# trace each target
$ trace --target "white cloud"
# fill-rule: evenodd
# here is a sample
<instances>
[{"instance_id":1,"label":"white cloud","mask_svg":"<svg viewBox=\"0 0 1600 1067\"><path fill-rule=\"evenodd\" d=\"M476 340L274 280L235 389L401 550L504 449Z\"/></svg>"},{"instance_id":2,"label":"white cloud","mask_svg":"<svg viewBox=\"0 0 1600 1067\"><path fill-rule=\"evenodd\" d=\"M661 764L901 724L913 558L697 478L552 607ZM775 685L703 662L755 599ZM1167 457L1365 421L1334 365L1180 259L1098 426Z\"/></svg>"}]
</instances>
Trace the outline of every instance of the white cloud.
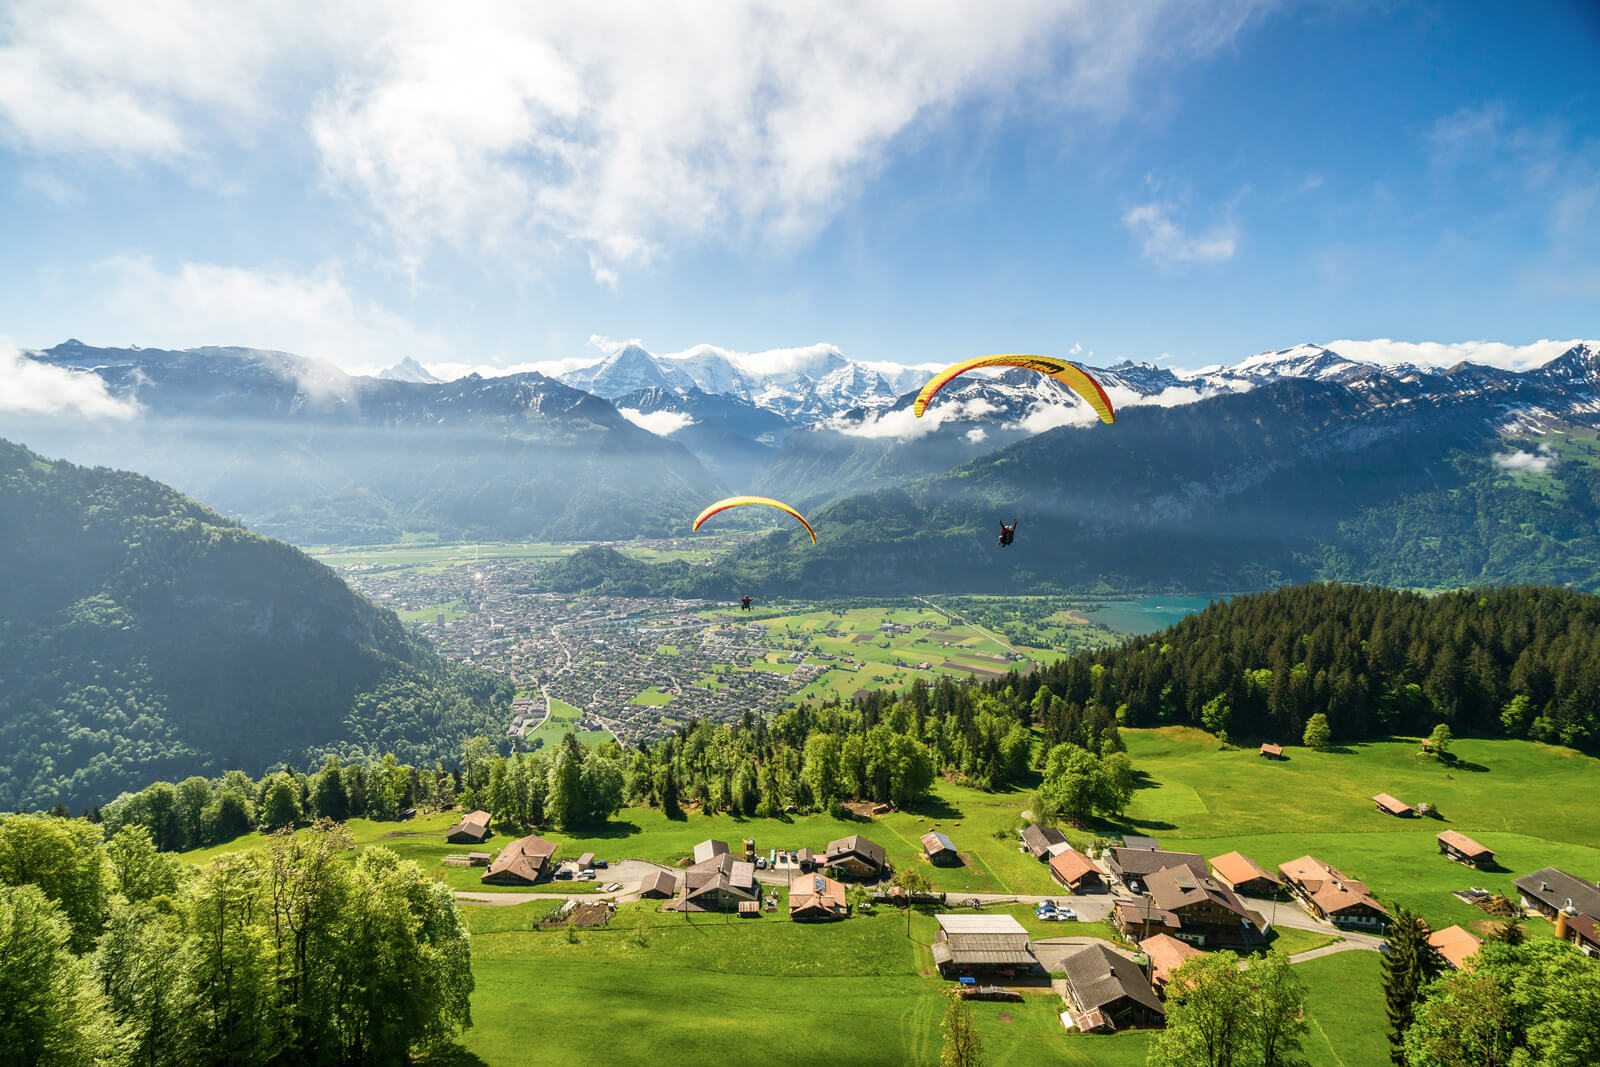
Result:
<instances>
[{"instance_id":1,"label":"white cloud","mask_svg":"<svg viewBox=\"0 0 1600 1067\"><path fill-rule=\"evenodd\" d=\"M1126 111L1133 81L1226 45L1268 0L1159 0L1118 6L1083 0L1020 0L932 5L913 0L826 5L734 0L716 4L487 4L470 11L400 0L362 4L208 4L197 0L15 0L0 12L0 139L32 154L99 154L128 164L152 159L185 175L228 166L249 181L261 153L285 156L285 138L308 137L329 188L348 193L413 267L437 245L480 253L572 250L586 256L597 285L616 286L624 270L652 261L676 240L729 235L782 243L814 234L892 154L897 143L974 100L998 109L1107 116Z\"/></svg>"},{"instance_id":2,"label":"white cloud","mask_svg":"<svg viewBox=\"0 0 1600 1067\"><path fill-rule=\"evenodd\" d=\"M1216 262L1231 259L1238 247L1238 228L1231 222L1220 224L1201 234L1189 235L1173 217L1175 208L1167 202L1154 201L1129 208L1123 217L1123 225L1140 240L1142 254L1163 268L1189 262Z\"/></svg>"},{"instance_id":3,"label":"white cloud","mask_svg":"<svg viewBox=\"0 0 1600 1067\"><path fill-rule=\"evenodd\" d=\"M987 437L987 432L981 427L976 427L966 432L964 436L970 442L974 444L982 443Z\"/></svg>"},{"instance_id":4,"label":"white cloud","mask_svg":"<svg viewBox=\"0 0 1600 1067\"><path fill-rule=\"evenodd\" d=\"M1536 452L1520 451L1508 454L1502 453L1493 456L1493 462L1503 470L1536 473L1546 472L1557 463L1558 458L1548 445L1541 444Z\"/></svg>"},{"instance_id":5,"label":"white cloud","mask_svg":"<svg viewBox=\"0 0 1600 1067\"><path fill-rule=\"evenodd\" d=\"M397 313L356 295L342 282L336 269L327 265L308 274L250 270L191 261L168 273L144 257L117 257L98 264L96 269L108 277L109 286L103 300L146 345L176 348L240 343L328 361L354 373L372 373L410 356L425 364L454 355L452 345L441 336L418 329Z\"/></svg>"},{"instance_id":6,"label":"white cloud","mask_svg":"<svg viewBox=\"0 0 1600 1067\"><path fill-rule=\"evenodd\" d=\"M618 413L637 426L660 437L667 437L693 423L694 419L686 413L667 411L659 411L647 413L635 408L618 408Z\"/></svg>"},{"instance_id":7,"label":"white cloud","mask_svg":"<svg viewBox=\"0 0 1600 1067\"><path fill-rule=\"evenodd\" d=\"M1542 340L1521 346L1487 341L1472 341L1452 343L1423 342L1419 343L1376 339L1365 341L1341 340L1327 342L1323 347L1351 359L1388 366L1411 364L1421 367L1449 367L1463 361L1518 371L1539 367L1567 351L1582 341Z\"/></svg>"},{"instance_id":8,"label":"white cloud","mask_svg":"<svg viewBox=\"0 0 1600 1067\"><path fill-rule=\"evenodd\" d=\"M0 336L0 412L30 415L74 415L88 417L127 418L137 413L137 405L110 395L102 378L92 373L44 363L28 357L8 338Z\"/></svg>"},{"instance_id":9,"label":"white cloud","mask_svg":"<svg viewBox=\"0 0 1600 1067\"><path fill-rule=\"evenodd\" d=\"M969 400L933 405L926 408L922 417L917 417L912 407L897 408L882 413L870 415L858 422L839 420L829 423L829 428L846 435L871 439L893 439L902 443L931 434L945 422L975 419L999 410L992 402L980 397Z\"/></svg>"}]
</instances>

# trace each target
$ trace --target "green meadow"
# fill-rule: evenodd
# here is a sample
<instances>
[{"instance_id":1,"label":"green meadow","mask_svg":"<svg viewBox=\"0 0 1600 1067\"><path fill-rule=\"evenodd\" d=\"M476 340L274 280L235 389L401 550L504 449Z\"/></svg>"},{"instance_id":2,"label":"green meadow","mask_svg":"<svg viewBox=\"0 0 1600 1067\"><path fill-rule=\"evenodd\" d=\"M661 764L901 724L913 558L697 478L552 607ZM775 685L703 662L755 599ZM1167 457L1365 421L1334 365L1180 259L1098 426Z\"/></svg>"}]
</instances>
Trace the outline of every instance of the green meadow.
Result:
<instances>
[{"instance_id":1,"label":"green meadow","mask_svg":"<svg viewBox=\"0 0 1600 1067\"><path fill-rule=\"evenodd\" d=\"M1484 913L1449 894L1476 885L1515 897L1512 879L1546 866L1557 866L1584 877L1600 876L1600 791L1600 760L1560 747L1513 740L1456 740L1453 765L1420 756L1417 740L1372 741L1325 753L1289 746L1285 762L1262 760L1254 748L1222 750L1213 737L1195 730L1123 731L1136 768L1145 778L1126 817L1129 828L1158 837L1164 847L1212 856L1238 849L1269 868L1308 853L1365 882L1380 902L1415 908L1435 927L1485 920ZM1447 828L1461 832L1495 851L1500 870L1478 872L1440 856L1434 836ZM1370 797L1384 791L1410 804L1431 803L1444 818L1395 818L1376 811ZM1548 924L1530 920L1529 928L1549 930Z\"/></svg>"},{"instance_id":2,"label":"green meadow","mask_svg":"<svg viewBox=\"0 0 1600 1067\"><path fill-rule=\"evenodd\" d=\"M583 713L577 708L558 699L550 698L550 716L539 728L524 735L523 749L531 749L535 739L539 739L545 748L552 748L559 744L567 733L574 733L579 741L586 745L593 745L612 739L610 732L605 730L580 730L576 725L583 717Z\"/></svg>"}]
</instances>

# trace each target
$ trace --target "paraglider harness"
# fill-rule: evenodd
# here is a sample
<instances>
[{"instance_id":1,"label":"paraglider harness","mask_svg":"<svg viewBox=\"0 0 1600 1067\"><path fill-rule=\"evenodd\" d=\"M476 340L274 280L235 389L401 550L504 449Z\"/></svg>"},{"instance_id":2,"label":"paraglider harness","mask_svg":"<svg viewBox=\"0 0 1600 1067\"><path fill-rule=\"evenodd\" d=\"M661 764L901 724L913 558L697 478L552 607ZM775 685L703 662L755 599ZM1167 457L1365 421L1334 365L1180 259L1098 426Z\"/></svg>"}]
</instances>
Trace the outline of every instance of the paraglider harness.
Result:
<instances>
[{"instance_id":1,"label":"paraglider harness","mask_svg":"<svg viewBox=\"0 0 1600 1067\"><path fill-rule=\"evenodd\" d=\"M1002 522L1000 525L1000 532L998 538L998 545L1001 547L1007 547L1011 545L1013 541L1017 525L1017 520L1013 520L1013 523L1008 526Z\"/></svg>"},{"instance_id":2,"label":"paraglider harness","mask_svg":"<svg viewBox=\"0 0 1600 1067\"><path fill-rule=\"evenodd\" d=\"M748 596L743 596L741 599L741 610L748 611L752 609L752 598Z\"/></svg>"}]
</instances>

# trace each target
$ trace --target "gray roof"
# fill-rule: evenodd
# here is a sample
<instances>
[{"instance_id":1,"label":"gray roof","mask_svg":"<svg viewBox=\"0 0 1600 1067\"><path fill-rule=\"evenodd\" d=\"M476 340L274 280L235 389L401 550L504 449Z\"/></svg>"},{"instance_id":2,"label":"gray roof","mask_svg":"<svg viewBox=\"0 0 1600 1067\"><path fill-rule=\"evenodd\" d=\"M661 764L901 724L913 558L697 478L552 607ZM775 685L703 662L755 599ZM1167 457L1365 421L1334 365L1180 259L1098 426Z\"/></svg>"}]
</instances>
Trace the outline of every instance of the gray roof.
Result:
<instances>
[{"instance_id":1,"label":"gray roof","mask_svg":"<svg viewBox=\"0 0 1600 1067\"><path fill-rule=\"evenodd\" d=\"M1143 877L1165 867L1184 866L1202 876L1209 876L1209 869L1203 857L1195 854L1123 848L1112 848L1107 851L1107 863L1127 875Z\"/></svg>"},{"instance_id":2,"label":"gray roof","mask_svg":"<svg viewBox=\"0 0 1600 1067\"><path fill-rule=\"evenodd\" d=\"M1152 837L1126 834L1123 837L1123 847L1131 849L1140 849L1149 851L1160 850L1158 840Z\"/></svg>"},{"instance_id":3,"label":"gray roof","mask_svg":"<svg viewBox=\"0 0 1600 1067\"><path fill-rule=\"evenodd\" d=\"M1137 1001L1155 1012L1165 1014L1161 1003L1139 966L1113 950L1097 944L1067 956L1062 963L1074 1001L1082 1011L1094 1011L1125 997Z\"/></svg>"},{"instance_id":4,"label":"gray roof","mask_svg":"<svg viewBox=\"0 0 1600 1067\"><path fill-rule=\"evenodd\" d=\"M1600 887L1553 867L1547 867L1528 875L1515 879L1514 883L1524 896L1542 901L1549 906L1564 910L1569 899L1577 913L1600 918Z\"/></svg>"},{"instance_id":5,"label":"gray roof","mask_svg":"<svg viewBox=\"0 0 1600 1067\"><path fill-rule=\"evenodd\" d=\"M695 862L700 863L719 855L729 853L729 847L726 842L715 839L709 839L696 845L693 853Z\"/></svg>"},{"instance_id":6,"label":"gray roof","mask_svg":"<svg viewBox=\"0 0 1600 1067\"><path fill-rule=\"evenodd\" d=\"M1250 913L1230 888L1210 876L1199 876L1185 865L1153 872L1146 878L1146 886L1156 905L1164 910L1175 911L1190 904L1207 900L1243 918L1247 918Z\"/></svg>"},{"instance_id":7,"label":"gray roof","mask_svg":"<svg viewBox=\"0 0 1600 1067\"><path fill-rule=\"evenodd\" d=\"M1036 824L1032 824L1022 830L1021 838L1025 846L1037 856L1048 853L1052 845L1066 843L1066 837L1057 829Z\"/></svg>"},{"instance_id":8,"label":"gray roof","mask_svg":"<svg viewBox=\"0 0 1600 1067\"><path fill-rule=\"evenodd\" d=\"M930 854L941 851L956 851L954 844L949 837L940 832L931 831L922 837L921 841L924 848Z\"/></svg>"}]
</instances>

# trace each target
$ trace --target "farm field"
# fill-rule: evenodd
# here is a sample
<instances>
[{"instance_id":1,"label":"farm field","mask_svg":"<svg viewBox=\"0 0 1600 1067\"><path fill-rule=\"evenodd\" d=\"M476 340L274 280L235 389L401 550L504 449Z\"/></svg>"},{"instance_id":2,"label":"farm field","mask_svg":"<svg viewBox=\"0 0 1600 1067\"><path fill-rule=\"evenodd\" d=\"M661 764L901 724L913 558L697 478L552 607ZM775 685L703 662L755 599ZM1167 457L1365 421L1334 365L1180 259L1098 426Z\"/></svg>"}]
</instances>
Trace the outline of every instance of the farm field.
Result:
<instances>
[{"instance_id":1,"label":"farm field","mask_svg":"<svg viewBox=\"0 0 1600 1067\"><path fill-rule=\"evenodd\" d=\"M1238 849L1269 868L1309 853L1366 882L1380 903L1396 902L1419 911L1434 927L1484 920L1484 913L1448 894L1475 885L1514 896L1513 878L1550 865L1592 878L1600 874L1600 807L1595 803L1600 761L1565 748L1514 740L1457 740L1452 747L1457 766L1417 759L1417 741L1370 742L1327 754L1291 746L1284 762L1262 760L1253 748L1219 752L1215 739L1197 730L1123 730L1135 766L1145 777L1125 820L1132 831L1154 835L1168 848L1211 856ZM1496 851L1500 871L1476 871L1440 856L1433 837L1445 829L1456 829ZM1397 819L1377 812L1369 797L1385 791L1411 804L1431 802L1444 817ZM1550 932L1549 924L1530 920L1528 930Z\"/></svg>"},{"instance_id":2,"label":"farm field","mask_svg":"<svg viewBox=\"0 0 1600 1067\"><path fill-rule=\"evenodd\" d=\"M574 732L581 744L590 745L613 739L607 730L578 730L575 725L584 717L580 710L558 699L552 698L549 718L538 729L528 732L524 737L523 746L531 750L534 746L534 739L538 739L547 748L552 748L560 743L567 732Z\"/></svg>"}]
</instances>

